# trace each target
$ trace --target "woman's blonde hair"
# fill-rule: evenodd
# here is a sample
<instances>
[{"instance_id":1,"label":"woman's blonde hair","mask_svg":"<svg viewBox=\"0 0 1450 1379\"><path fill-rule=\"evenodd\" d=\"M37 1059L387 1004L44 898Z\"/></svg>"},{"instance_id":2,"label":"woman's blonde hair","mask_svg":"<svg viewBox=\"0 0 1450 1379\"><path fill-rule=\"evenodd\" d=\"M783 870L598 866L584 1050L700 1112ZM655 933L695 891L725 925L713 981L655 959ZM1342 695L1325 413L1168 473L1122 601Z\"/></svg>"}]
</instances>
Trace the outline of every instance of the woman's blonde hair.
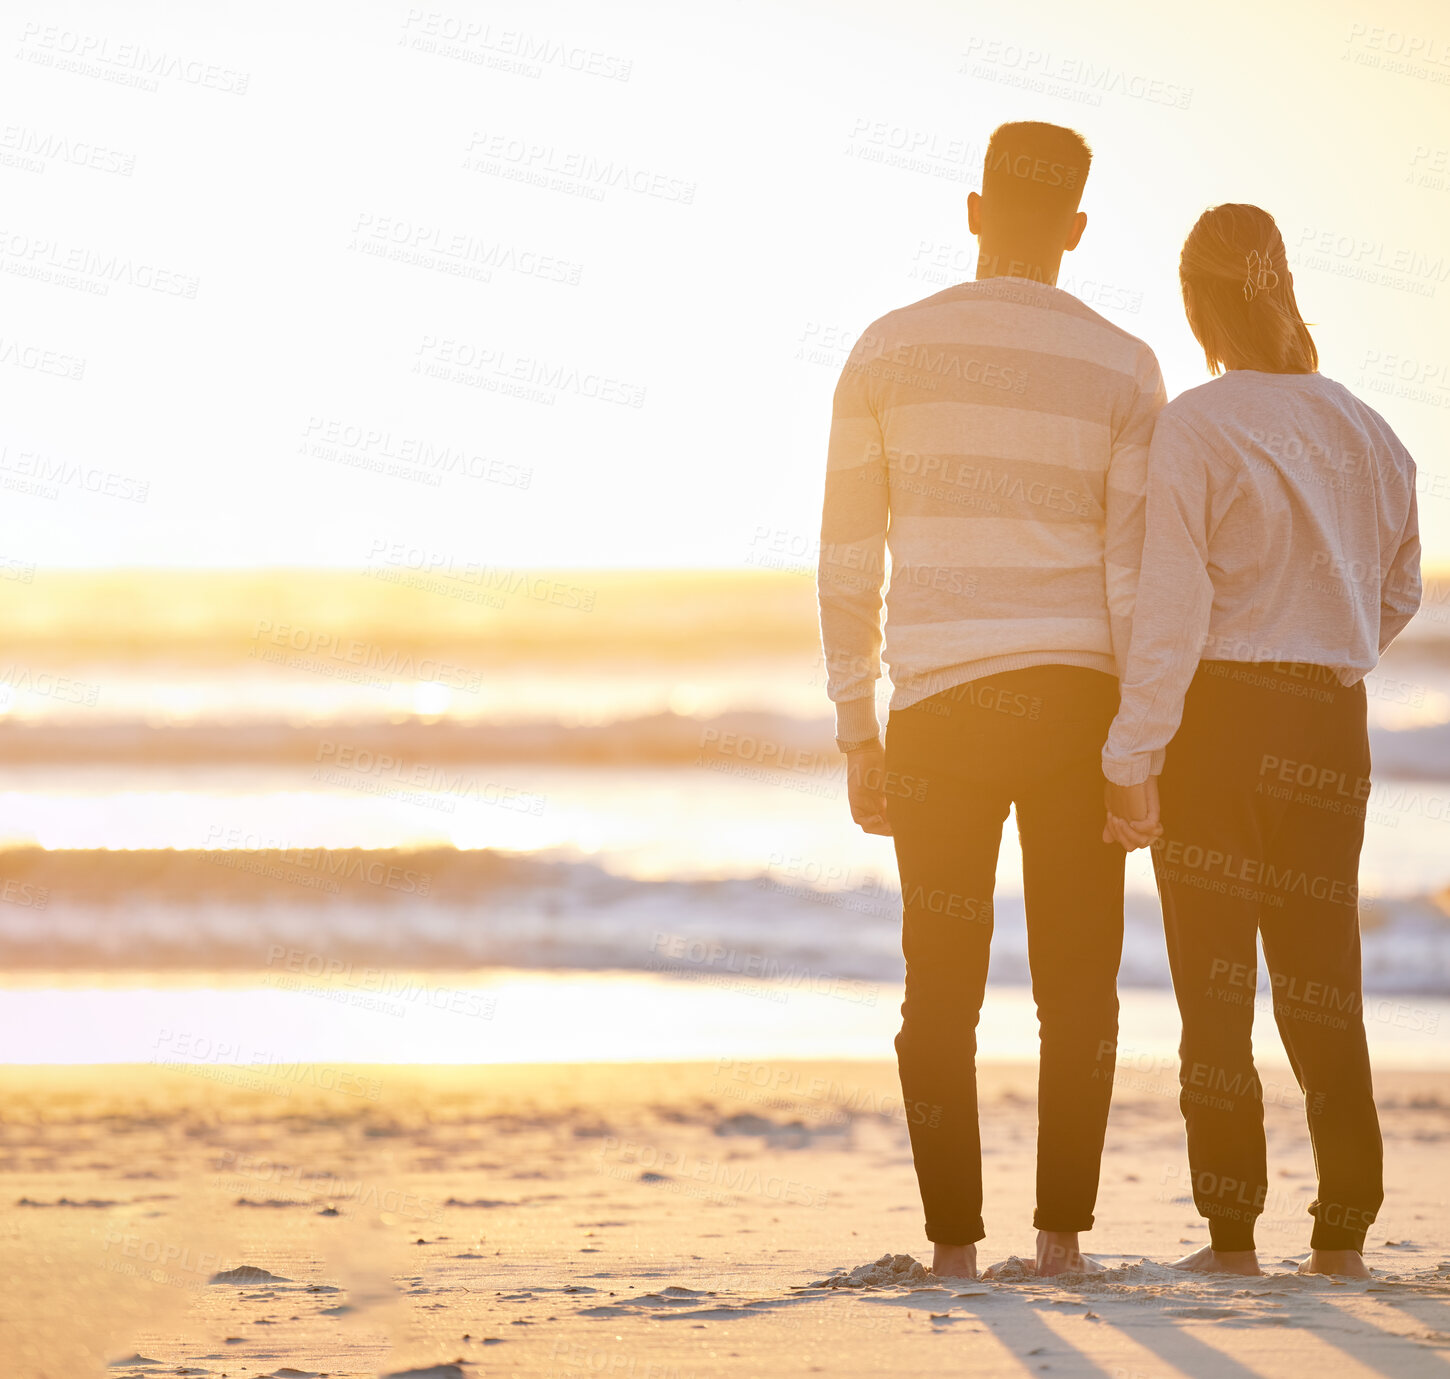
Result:
<instances>
[{"instance_id":1,"label":"woman's blonde hair","mask_svg":"<svg viewBox=\"0 0 1450 1379\"><path fill-rule=\"evenodd\" d=\"M1229 203L1209 208L1201 215L1185 240L1180 261L1180 279L1188 322L1204 351L1210 373L1218 376L1226 366L1278 373L1314 372L1318 367L1317 349L1297 306L1282 238L1273 217L1256 205Z\"/></svg>"}]
</instances>

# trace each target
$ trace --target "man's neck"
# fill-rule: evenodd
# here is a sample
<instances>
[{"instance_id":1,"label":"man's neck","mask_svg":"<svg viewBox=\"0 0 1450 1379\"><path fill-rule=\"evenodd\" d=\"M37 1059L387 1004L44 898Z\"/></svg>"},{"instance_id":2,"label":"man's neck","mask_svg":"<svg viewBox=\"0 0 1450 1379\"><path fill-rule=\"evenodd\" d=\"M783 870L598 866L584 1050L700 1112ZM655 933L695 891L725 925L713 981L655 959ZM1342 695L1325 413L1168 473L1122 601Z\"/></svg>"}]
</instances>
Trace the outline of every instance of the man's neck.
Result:
<instances>
[{"instance_id":1,"label":"man's neck","mask_svg":"<svg viewBox=\"0 0 1450 1379\"><path fill-rule=\"evenodd\" d=\"M979 250L976 275L978 281L996 277L1024 278L1055 287L1061 266L1061 253L1053 256L1028 251L993 253L984 247Z\"/></svg>"}]
</instances>

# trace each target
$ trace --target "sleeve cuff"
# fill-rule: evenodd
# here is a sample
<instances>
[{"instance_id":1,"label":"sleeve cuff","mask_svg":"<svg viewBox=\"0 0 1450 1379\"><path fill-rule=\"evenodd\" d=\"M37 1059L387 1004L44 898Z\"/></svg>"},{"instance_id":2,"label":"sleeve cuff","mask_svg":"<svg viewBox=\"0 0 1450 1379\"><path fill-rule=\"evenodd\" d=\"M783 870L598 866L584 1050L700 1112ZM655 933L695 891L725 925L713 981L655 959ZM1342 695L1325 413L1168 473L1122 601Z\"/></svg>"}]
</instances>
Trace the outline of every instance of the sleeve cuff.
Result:
<instances>
[{"instance_id":1,"label":"sleeve cuff","mask_svg":"<svg viewBox=\"0 0 1450 1379\"><path fill-rule=\"evenodd\" d=\"M1102 763L1103 774L1110 782L1125 787L1144 783L1149 777L1161 774L1166 753L1161 749L1156 751L1137 753L1124 757L1109 758L1105 752Z\"/></svg>"},{"instance_id":2,"label":"sleeve cuff","mask_svg":"<svg viewBox=\"0 0 1450 1379\"><path fill-rule=\"evenodd\" d=\"M874 695L836 703L836 736L841 740L851 742L865 740L880 736L880 727L877 717Z\"/></svg>"}]
</instances>

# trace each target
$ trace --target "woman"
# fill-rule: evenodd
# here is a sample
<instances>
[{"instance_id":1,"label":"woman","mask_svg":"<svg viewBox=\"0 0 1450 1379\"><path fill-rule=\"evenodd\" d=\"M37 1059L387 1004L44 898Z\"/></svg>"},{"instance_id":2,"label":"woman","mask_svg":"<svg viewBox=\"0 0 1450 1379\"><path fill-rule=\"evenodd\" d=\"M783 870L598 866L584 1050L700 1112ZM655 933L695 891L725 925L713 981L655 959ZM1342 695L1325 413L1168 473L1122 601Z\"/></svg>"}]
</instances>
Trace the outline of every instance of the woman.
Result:
<instances>
[{"instance_id":1,"label":"woman","mask_svg":"<svg viewBox=\"0 0 1450 1379\"><path fill-rule=\"evenodd\" d=\"M1104 837L1131 848L1151 842L1172 973L1183 1025L1180 1080L1195 1204L1210 1226L1210 1246L1177 1262L1189 1270L1257 1274L1253 1227L1268 1194L1262 1099L1251 1050L1259 932L1272 982L1274 1015L1305 1101L1318 1178L1308 1271L1368 1277L1362 1256L1366 1230L1382 1202L1382 1153L1362 1016L1357 873L1370 771L1363 678L1419 606L1420 586L1414 463L1382 417L1318 371L1317 351L1296 304L1281 237L1271 216L1255 206L1229 203L1204 212L1185 241L1179 270L1187 317L1215 379L1171 401L1157 421L1148 462L1145 547L1121 702L1103 753L1109 817Z\"/></svg>"}]
</instances>

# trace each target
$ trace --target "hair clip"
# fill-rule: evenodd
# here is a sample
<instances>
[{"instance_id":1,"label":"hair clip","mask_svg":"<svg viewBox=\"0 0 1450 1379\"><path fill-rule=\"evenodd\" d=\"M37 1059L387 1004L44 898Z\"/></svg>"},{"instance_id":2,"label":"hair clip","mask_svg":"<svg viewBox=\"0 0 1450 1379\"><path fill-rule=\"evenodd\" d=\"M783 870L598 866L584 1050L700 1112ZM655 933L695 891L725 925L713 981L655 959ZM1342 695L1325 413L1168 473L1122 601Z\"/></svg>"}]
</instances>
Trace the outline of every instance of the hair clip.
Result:
<instances>
[{"instance_id":1,"label":"hair clip","mask_svg":"<svg viewBox=\"0 0 1450 1379\"><path fill-rule=\"evenodd\" d=\"M1243 287L1244 298L1252 302L1258 291L1275 288L1279 280L1277 272L1272 268L1270 256L1260 256L1257 250L1252 250L1246 256L1246 276Z\"/></svg>"}]
</instances>

